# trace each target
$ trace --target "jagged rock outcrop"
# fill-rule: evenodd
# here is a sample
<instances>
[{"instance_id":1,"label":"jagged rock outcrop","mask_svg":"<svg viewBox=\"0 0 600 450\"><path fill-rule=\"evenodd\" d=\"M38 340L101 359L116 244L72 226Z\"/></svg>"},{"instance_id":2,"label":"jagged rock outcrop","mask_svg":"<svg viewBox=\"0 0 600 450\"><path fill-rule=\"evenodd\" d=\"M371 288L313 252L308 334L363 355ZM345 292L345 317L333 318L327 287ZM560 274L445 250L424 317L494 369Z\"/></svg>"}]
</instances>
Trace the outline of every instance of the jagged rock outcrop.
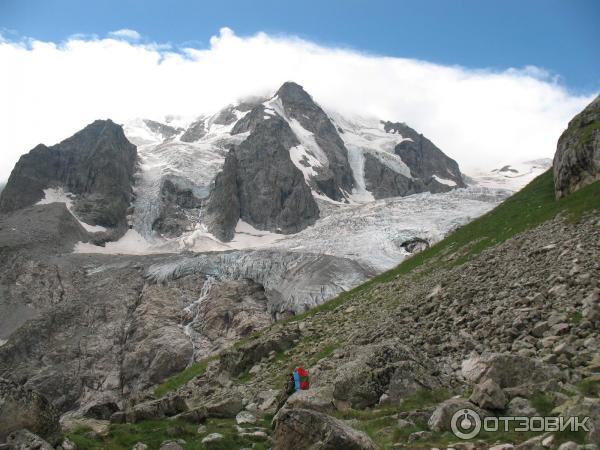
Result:
<instances>
[{"instance_id":1,"label":"jagged rock outcrop","mask_svg":"<svg viewBox=\"0 0 600 450\"><path fill-rule=\"evenodd\" d=\"M571 120L568 126L559 139L553 163L556 198L561 198L575 191L600 179L600 95L580 113Z\"/></svg>"},{"instance_id":2,"label":"jagged rock outcrop","mask_svg":"<svg viewBox=\"0 0 600 450\"><path fill-rule=\"evenodd\" d=\"M145 119L144 122L147 127L152 131L161 135L165 139L170 139L184 131L180 128L176 128L153 120Z\"/></svg>"},{"instance_id":3,"label":"jagged rock outcrop","mask_svg":"<svg viewBox=\"0 0 600 450\"><path fill-rule=\"evenodd\" d=\"M455 187L465 187L459 167L457 163L446 155L426 137L405 124L401 123L383 122L385 132L392 133L400 133L404 139L395 147L394 151L408 167L413 177L421 179L426 183L430 183L430 179L435 176L445 180L450 180L455 183ZM443 189L440 185L439 189Z\"/></svg>"},{"instance_id":4,"label":"jagged rock outcrop","mask_svg":"<svg viewBox=\"0 0 600 450\"><path fill-rule=\"evenodd\" d=\"M296 138L289 126L282 118L274 118L259 123L247 139L238 146L231 149L227 156L222 172L217 176L206 207L206 220L209 230L223 241L232 240L237 222L241 219L258 229L275 231L286 234L296 232L314 223L320 214L310 189L306 184L302 173L294 166L289 156L289 149L298 143Z\"/></svg>"},{"instance_id":5,"label":"jagged rock outcrop","mask_svg":"<svg viewBox=\"0 0 600 450\"><path fill-rule=\"evenodd\" d=\"M396 196L404 196L422 192L439 193L466 186L457 163L447 156L428 139L405 124L401 123L383 122L383 126L386 133L402 135L403 140L395 146L394 151L410 171L410 174L398 172L373 154L365 153L364 176L367 189L378 199Z\"/></svg>"},{"instance_id":6,"label":"jagged rock outcrop","mask_svg":"<svg viewBox=\"0 0 600 450\"><path fill-rule=\"evenodd\" d=\"M121 127L110 120L97 120L69 138L51 147L40 144L19 159L0 197L0 212L7 213L33 205L44 197L44 188L61 187L75 195L74 206L77 215L88 224L114 228L125 228L127 211L133 197L132 186L137 154L136 147L127 140Z\"/></svg>"},{"instance_id":7,"label":"jagged rock outcrop","mask_svg":"<svg viewBox=\"0 0 600 450\"><path fill-rule=\"evenodd\" d=\"M158 231L162 236L171 237L179 236L185 231L191 231L196 218L198 217L202 203L201 195L196 186L184 177L173 176L163 177L161 184L160 210L159 215L152 225L152 229Z\"/></svg>"},{"instance_id":8,"label":"jagged rock outcrop","mask_svg":"<svg viewBox=\"0 0 600 450\"><path fill-rule=\"evenodd\" d=\"M206 131L205 122L204 118L200 118L189 126L180 138L181 141L186 142L194 142L200 139L206 135Z\"/></svg>"},{"instance_id":9,"label":"jagged rock outcrop","mask_svg":"<svg viewBox=\"0 0 600 450\"><path fill-rule=\"evenodd\" d=\"M0 443L5 442L9 434L24 428L43 437L49 437L59 432L59 413L46 398L37 392L26 388L4 378L0 378Z\"/></svg>"}]
</instances>

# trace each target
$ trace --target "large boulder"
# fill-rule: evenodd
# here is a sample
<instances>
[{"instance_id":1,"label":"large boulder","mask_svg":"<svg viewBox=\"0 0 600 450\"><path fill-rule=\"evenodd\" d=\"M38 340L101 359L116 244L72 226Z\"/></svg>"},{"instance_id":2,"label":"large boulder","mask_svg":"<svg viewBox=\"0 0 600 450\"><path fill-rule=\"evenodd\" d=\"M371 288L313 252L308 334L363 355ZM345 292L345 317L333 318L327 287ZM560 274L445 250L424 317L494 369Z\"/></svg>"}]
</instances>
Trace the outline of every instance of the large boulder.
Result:
<instances>
[{"instance_id":1,"label":"large boulder","mask_svg":"<svg viewBox=\"0 0 600 450\"><path fill-rule=\"evenodd\" d=\"M397 340L390 340L380 343L357 347L352 350L349 361L338 367L334 385L334 397L338 402L346 403L354 408L361 409L375 405L386 392L389 402L399 402L423 389L434 389L443 387L444 379L439 373L434 364L421 353L404 345Z\"/></svg>"},{"instance_id":2,"label":"large boulder","mask_svg":"<svg viewBox=\"0 0 600 450\"><path fill-rule=\"evenodd\" d=\"M507 401L506 397L504 393L497 383L490 379L488 379L477 385L476 385L469 400L482 408L494 410L502 410L505 408Z\"/></svg>"},{"instance_id":3,"label":"large boulder","mask_svg":"<svg viewBox=\"0 0 600 450\"><path fill-rule=\"evenodd\" d=\"M555 367L544 364L534 359L519 355L506 353L506 354L491 353L473 357L462 362L462 375L468 381L474 384L484 380L489 379L493 381L502 388L508 388L526 384L535 384L559 378L559 370Z\"/></svg>"},{"instance_id":4,"label":"large boulder","mask_svg":"<svg viewBox=\"0 0 600 450\"><path fill-rule=\"evenodd\" d=\"M309 448L317 450L377 450L375 443L365 434L352 428L340 420L334 418L323 413L306 409L291 409L283 408L275 418L275 426L273 450L299 450Z\"/></svg>"},{"instance_id":5,"label":"large boulder","mask_svg":"<svg viewBox=\"0 0 600 450\"><path fill-rule=\"evenodd\" d=\"M555 191L557 199L563 197L575 191L600 179L600 95L579 114L570 121L567 130L563 132L559 140L553 163Z\"/></svg>"},{"instance_id":6,"label":"large boulder","mask_svg":"<svg viewBox=\"0 0 600 450\"><path fill-rule=\"evenodd\" d=\"M179 414L188 410L187 404L183 398L177 395L173 395L137 404L131 410L126 412L126 418L127 422L134 423L145 420L150 420L161 419Z\"/></svg>"},{"instance_id":7,"label":"large boulder","mask_svg":"<svg viewBox=\"0 0 600 450\"><path fill-rule=\"evenodd\" d=\"M298 408L309 409L326 413L332 412L336 410L333 397L333 387L329 386L324 386L322 387L310 387L312 389L296 391L287 399L285 406L287 408Z\"/></svg>"},{"instance_id":8,"label":"large boulder","mask_svg":"<svg viewBox=\"0 0 600 450\"><path fill-rule=\"evenodd\" d=\"M9 449L14 450L53 450L53 447L45 440L39 436L25 429L21 429L14 432L9 435L6 440Z\"/></svg>"},{"instance_id":9,"label":"large boulder","mask_svg":"<svg viewBox=\"0 0 600 450\"><path fill-rule=\"evenodd\" d=\"M0 442L4 442L10 433L25 428L43 437L48 437L59 431L59 414L46 398L34 391L26 389L8 380L0 378Z\"/></svg>"}]
</instances>

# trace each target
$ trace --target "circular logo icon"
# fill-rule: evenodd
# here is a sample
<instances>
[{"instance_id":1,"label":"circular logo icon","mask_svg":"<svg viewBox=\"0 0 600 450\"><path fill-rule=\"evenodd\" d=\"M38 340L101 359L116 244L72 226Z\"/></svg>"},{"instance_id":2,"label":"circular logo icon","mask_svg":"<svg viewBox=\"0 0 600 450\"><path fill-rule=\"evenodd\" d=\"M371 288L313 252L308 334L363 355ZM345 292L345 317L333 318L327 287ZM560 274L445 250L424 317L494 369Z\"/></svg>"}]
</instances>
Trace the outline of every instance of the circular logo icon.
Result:
<instances>
[{"instance_id":1,"label":"circular logo icon","mask_svg":"<svg viewBox=\"0 0 600 450\"><path fill-rule=\"evenodd\" d=\"M451 428L454 435L459 438L465 440L471 439L477 436L481 429L481 420L478 413L476 411L469 409L460 409L452 416L451 423Z\"/></svg>"}]
</instances>

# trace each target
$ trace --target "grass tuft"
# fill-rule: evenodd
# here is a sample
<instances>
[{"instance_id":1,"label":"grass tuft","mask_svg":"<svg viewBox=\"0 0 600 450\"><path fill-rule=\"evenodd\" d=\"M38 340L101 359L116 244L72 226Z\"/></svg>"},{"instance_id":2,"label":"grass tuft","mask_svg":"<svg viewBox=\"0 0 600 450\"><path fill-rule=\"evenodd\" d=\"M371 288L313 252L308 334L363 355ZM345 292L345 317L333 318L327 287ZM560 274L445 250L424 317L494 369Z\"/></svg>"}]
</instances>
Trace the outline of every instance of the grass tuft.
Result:
<instances>
[{"instance_id":1,"label":"grass tuft","mask_svg":"<svg viewBox=\"0 0 600 450\"><path fill-rule=\"evenodd\" d=\"M161 397L172 391L173 391L184 385L196 377L203 374L205 372L208 365L211 361L218 359L218 356L213 356L204 359L191 365L181 372L169 378L157 387L154 392L156 397Z\"/></svg>"}]
</instances>

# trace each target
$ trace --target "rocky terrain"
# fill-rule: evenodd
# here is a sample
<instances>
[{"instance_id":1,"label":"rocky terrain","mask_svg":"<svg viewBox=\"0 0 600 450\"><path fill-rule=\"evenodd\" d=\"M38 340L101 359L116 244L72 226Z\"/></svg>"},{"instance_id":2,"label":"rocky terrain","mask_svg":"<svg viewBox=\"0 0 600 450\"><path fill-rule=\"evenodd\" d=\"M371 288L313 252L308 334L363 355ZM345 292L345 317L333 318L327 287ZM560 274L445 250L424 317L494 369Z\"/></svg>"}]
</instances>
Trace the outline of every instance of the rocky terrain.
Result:
<instances>
[{"instance_id":1,"label":"rocky terrain","mask_svg":"<svg viewBox=\"0 0 600 450\"><path fill-rule=\"evenodd\" d=\"M56 147L37 149L22 158L0 199L5 211L0 218L0 438L7 448L162 448L356 449L399 448L591 449L600 444L600 251L599 182L585 182L567 196L556 183L557 173L570 173L559 163L489 213L469 223L457 208L482 214L509 194L485 186L466 188L458 167L428 140L402 124L385 123L371 130L321 109L300 86L287 82L271 100L260 99L227 108L208 121L198 119L188 126L147 121L143 125L162 140L139 160L139 172L115 172L125 197L113 197L101 179L76 191L80 171L97 169L93 162L80 160L69 141L102 154L136 152L112 122L97 122ZM484 416L590 416L590 428L578 433L497 431L462 441L451 433L451 416L468 408ZM239 242L241 233L258 240L292 233L261 248L221 248L210 252L115 254L112 246L133 235L173 242L208 230L188 228L193 223L213 228L213 242ZM203 172L205 185L188 176L150 168L147 157L191 145L206 152L211 173ZM438 239L395 231L396 211L410 211L417 217L431 217L435 205ZM289 371L300 364L311 371L311 389L286 396L282 389ZM99 221L105 210L85 207L95 198L110 199L119 219L111 223ZM377 231L382 229L384 256L364 258ZM18 201L19 174L32 180L29 194ZM377 275L400 255L414 255L390 271ZM214 125L229 128L229 137L210 135ZM91 247L106 250L106 254L71 251ZM353 236L367 244L347 248ZM124 199L133 200L133 208L122 208ZM390 195L416 194L403 198L378 198Z\"/></svg>"}]
</instances>

